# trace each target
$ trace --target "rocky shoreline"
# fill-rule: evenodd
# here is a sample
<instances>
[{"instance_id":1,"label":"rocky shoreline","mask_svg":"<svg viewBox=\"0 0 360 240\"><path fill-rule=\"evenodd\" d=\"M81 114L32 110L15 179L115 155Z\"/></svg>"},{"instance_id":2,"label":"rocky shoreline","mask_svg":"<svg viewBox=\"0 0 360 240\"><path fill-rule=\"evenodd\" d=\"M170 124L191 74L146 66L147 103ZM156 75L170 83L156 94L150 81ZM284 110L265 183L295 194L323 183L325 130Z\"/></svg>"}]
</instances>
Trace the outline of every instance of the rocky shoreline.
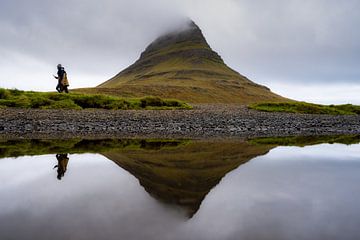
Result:
<instances>
[{"instance_id":1,"label":"rocky shoreline","mask_svg":"<svg viewBox=\"0 0 360 240\"><path fill-rule=\"evenodd\" d=\"M260 112L248 109L244 106L234 105L195 105L193 110L122 110L118 111L108 110L47 110L25 109L0 109L0 139L35 138L72 138L76 137L87 138L215 138L238 138L284 136L334 135L360 134L360 116L356 115L339 116Z\"/></svg>"}]
</instances>

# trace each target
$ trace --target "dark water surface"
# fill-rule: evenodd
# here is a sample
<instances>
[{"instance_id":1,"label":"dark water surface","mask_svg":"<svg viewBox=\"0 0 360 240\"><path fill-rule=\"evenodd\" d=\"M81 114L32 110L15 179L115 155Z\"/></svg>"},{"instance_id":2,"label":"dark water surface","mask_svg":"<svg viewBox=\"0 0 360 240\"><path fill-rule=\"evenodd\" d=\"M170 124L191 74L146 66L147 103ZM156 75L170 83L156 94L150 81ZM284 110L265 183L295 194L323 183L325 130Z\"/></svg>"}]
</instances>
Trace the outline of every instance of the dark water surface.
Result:
<instances>
[{"instance_id":1,"label":"dark water surface","mask_svg":"<svg viewBox=\"0 0 360 240\"><path fill-rule=\"evenodd\" d=\"M360 239L360 144L346 140L339 141L350 145L306 139L295 142L290 139L280 141L272 139L248 142L237 140L220 141L158 140L78 140L56 141L39 140L27 141L2 141L0 149L0 239L155 239L355 239Z\"/></svg>"}]
</instances>

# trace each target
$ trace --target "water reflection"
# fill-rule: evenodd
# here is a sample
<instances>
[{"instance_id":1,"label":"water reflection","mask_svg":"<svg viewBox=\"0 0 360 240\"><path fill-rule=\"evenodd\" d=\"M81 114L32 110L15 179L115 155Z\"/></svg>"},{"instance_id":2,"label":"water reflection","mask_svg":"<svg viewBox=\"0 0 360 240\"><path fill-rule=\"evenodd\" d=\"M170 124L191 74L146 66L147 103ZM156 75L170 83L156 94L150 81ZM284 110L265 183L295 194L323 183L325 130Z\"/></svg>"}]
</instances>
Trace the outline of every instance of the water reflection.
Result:
<instances>
[{"instance_id":1,"label":"water reflection","mask_svg":"<svg viewBox=\"0 0 360 240\"><path fill-rule=\"evenodd\" d=\"M354 136L322 136L300 137L265 138L252 139L248 141L241 140L215 141L167 140L143 139L99 139L35 140L3 141L0 148L0 157L27 155L36 155L57 152L56 156L58 163L55 167L57 171L57 179L61 180L66 171L69 160L68 153L92 152L101 154L115 163L138 179L140 185L153 197L163 203L180 207L184 209L190 219L198 210L204 198L221 180L227 173L237 168L241 165L254 158L265 154L275 147L281 145L292 146L297 145L301 146L317 144L325 142L339 142L349 144L359 142L360 136Z\"/></svg>"},{"instance_id":2,"label":"water reflection","mask_svg":"<svg viewBox=\"0 0 360 240\"><path fill-rule=\"evenodd\" d=\"M62 180L66 171L69 160L68 153L96 152L111 160L137 178L141 186L154 198L163 203L182 208L190 219L197 212L203 200L213 187L217 185L226 174L255 157L266 153L274 147L269 145L252 144L242 140L215 142L182 140L162 140L118 139L92 140L73 139L64 141L58 140L54 141L48 140L28 140L3 142L0 153L4 156L10 156L48 154L57 151L56 156L58 163L55 167L57 171L57 179Z\"/></svg>"},{"instance_id":3,"label":"water reflection","mask_svg":"<svg viewBox=\"0 0 360 240\"><path fill-rule=\"evenodd\" d=\"M360 179L360 145L315 145L311 147L277 147L278 144L306 146L304 138L285 138L280 139L256 139L249 141L236 140L220 141L158 140L78 140L55 141L44 140L1 142L0 154L0 198L0 239L25 239L31 236L35 239L163 239L344 239L358 239L360 235L357 225L360 219L360 209L357 204L360 199L357 183ZM351 138L342 136L335 139L347 144L356 143L357 135ZM325 139L311 138L310 145L325 141L334 142L334 136ZM40 155L56 153L58 182L54 176L54 155ZM70 156L72 169L67 171ZM34 157L18 157L21 155L37 155ZM97 154L82 154L90 151ZM28 172L29 167L37 170Z\"/></svg>"},{"instance_id":4,"label":"water reflection","mask_svg":"<svg viewBox=\"0 0 360 240\"><path fill-rule=\"evenodd\" d=\"M58 168L57 169L57 179L60 180L61 180L62 177L64 177L64 175L67 169L67 167L69 160L68 154L56 154L56 158L58 162L58 164L54 166L54 169Z\"/></svg>"},{"instance_id":5,"label":"water reflection","mask_svg":"<svg viewBox=\"0 0 360 240\"><path fill-rule=\"evenodd\" d=\"M268 152L273 147L262 145L255 145L242 141L234 141L212 142L196 141L178 148L167 149L156 151L114 151L103 153L104 156L113 161L122 168L128 171L139 180L139 182L149 194L158 200L164 203L180 206L186 211L188 217L192 217L198 210L203 200L212 188L217 185L226 174L236 168L253 158Z\"/></svg>"}]
</instances>

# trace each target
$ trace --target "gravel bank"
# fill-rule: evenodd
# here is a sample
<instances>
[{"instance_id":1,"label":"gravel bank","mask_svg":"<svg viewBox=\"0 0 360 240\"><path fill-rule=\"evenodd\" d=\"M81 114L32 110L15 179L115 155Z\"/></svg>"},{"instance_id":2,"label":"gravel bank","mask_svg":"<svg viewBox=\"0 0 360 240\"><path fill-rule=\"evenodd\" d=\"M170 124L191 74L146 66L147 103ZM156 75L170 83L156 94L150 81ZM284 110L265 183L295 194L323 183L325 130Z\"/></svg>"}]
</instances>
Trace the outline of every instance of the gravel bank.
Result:
<instances>
[{"instance_id":1,"label":"gravel bank","mask_svg":"<svg viewBox=\"0 0 360 240\"><path fill-rule=\"evenodd\" d=\"M126 138L130 137L153 138L226 138L231 137L240 138L270 136L325 135L354 134L360 134L360 116L341 116L271 113L259 112L250 110L243 106L229 105L195 105L194 110L155 111L149 110L129 110L123 111L101 110L84 110L80 111L70 110L45 110L23 109L0 109L0 138L59 138L82 137L93 137L98 138L111 137Z\"/></svg>"}]
</instances>

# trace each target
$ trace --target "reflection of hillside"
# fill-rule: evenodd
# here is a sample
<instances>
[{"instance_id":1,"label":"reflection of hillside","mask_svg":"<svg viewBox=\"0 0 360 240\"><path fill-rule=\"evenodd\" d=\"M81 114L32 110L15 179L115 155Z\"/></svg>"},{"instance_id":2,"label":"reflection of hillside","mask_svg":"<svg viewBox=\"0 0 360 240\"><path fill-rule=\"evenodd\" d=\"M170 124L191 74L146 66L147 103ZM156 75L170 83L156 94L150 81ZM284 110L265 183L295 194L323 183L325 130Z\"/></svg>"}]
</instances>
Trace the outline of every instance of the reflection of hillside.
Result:
<instances>
[{"instance_id":1,"label":"reflection of hillside","mask_svg":"<svg viewBox=\"0 0 360 240\"><path fill-rule=\"evenodd\" d=\"M255 157L267 153L271 147L251 145L245 142L240 141L232 142L227 141L223 142L211 142L193 141L195 142L172 149L164 149L153 151L122 151L118 152L114 151L102 154L107 157L139 179L140 183L150 195L163 202L180 206L186 209L189 216L190 217L197 212L203 199L208 193L227 173Z\"/></svg>"},{"instance_id":2,"label":"reflection of hillside","mask_svg":"<svg viewBox=\"0 0 360 240\"><path fill-rule=\"evenodd\" d=\"M300 136L278 137L270 137L258 138L250 139L249 142L253 144L267 145L280 146L306 146L319 144L326 143L332 144L333 143L339 143L349 145L354 144L358 144L360 141L360 135L338 135L334 136L328 135L330 136Z\"/></svg>"},{"instance_id":3,"label":"reflection of hillside","mask_svg":"<svg viewBox=\"0 0 360 240\"><path fill-rule=\"evenodd\" d=\"M188 140L170 140L166 139L162 140L142 139L73 139L51 140L44 140L35 139L31 140L16 140L0 141L0 158L11 157L16 157L28 155L37 155L63 153L98 153L110 151L122 151L131 149L136 150L144 149L151 150L158 150L164 148L175 148L188 142Z\"/></svg>"},{"instance_id":4,"label":"reflection of hillside","mask_svg":"<svg viewBox=\"0 0 360 240\"><path fill-rule=\"evenodd\" d=\"M229 172L255 157L266 153L272 148L280 145L295 146L303 146L322 143L336 143L351 144L360 142L360 136L334 136L263 138L252 139L247 142L238 140L218 141L200 141L180 140L102 139L95 140L83 139L49 140L14 140L10 141L0 140L0 158L33 155L64 153L101 153L138 178L140 183L150 195L163 202L180 206L187 210L190 217L198 210L203 199L214 186Z\"/></svg>"}]
</instances>

